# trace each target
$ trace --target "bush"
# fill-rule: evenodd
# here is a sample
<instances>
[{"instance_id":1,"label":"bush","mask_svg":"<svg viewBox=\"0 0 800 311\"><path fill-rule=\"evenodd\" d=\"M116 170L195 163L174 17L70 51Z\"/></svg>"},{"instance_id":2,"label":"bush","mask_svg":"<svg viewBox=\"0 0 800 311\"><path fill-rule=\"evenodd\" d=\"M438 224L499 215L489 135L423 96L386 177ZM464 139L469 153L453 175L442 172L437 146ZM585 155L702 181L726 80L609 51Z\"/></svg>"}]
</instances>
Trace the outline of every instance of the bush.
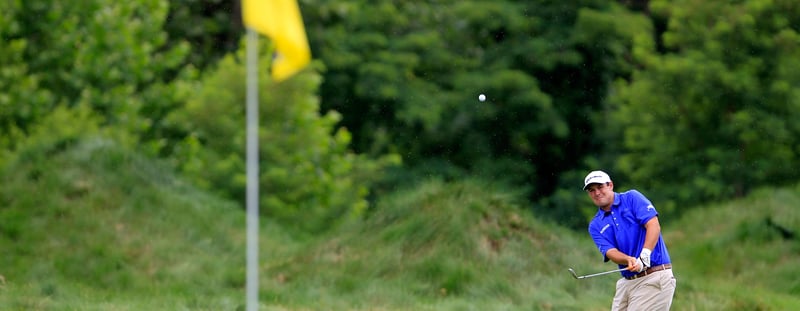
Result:
<instances>
[{"instance_id":1,"label":"bush","mask_svg":"<svg viewBox=\"0 0 800 311\"><path fill-rule=\"evenodd\" d=\"M315 95L321 81L318 73L306 71L280 83L271 82L265 65L259 69L259 97L260 207L263 214L305 231L323 230L337 223L340 218L364 210L367 205L368 186L383 166L399 162L395 156L375 161L347 150L351 137L347 130L334 128L341 117L334 111L319 115L319 98ZM245 70L241 52L237 55L230 55L221 60L215 69L210 70L195 87L196 91L184 110L175 112L170 118L173 127L184 129L186 136L176 149L174 159L179 168L201 187L241 202L245 199L246 181Z\"/></svg>"}]
</instances>

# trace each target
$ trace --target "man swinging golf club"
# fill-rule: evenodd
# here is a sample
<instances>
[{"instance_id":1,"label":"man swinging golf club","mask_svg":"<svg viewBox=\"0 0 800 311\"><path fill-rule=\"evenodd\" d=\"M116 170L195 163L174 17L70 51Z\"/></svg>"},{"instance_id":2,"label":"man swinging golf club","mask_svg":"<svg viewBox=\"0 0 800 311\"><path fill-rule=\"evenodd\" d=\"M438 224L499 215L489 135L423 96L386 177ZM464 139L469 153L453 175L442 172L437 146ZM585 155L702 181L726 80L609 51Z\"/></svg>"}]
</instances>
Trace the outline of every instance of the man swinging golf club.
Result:
<instances>
[{"instance_id":1,"label":"man swinging golf club","mask_svg":"<svg viewBox=\"0 0 800 311\"><path fill-rule=\"evenodd\" d=\"M650 201L642 194L636 190L619 193L614 192L614 185L608 174L602 171L592 171L584 179L584 189L599 209L589 225L589 232L594 242L606 261L611 260L620 266L622 277L616 284L616 290L612 305L612 310L670 310L676 285L668 252L662 236L657 211Z\"/></svg>"}]
</instances>

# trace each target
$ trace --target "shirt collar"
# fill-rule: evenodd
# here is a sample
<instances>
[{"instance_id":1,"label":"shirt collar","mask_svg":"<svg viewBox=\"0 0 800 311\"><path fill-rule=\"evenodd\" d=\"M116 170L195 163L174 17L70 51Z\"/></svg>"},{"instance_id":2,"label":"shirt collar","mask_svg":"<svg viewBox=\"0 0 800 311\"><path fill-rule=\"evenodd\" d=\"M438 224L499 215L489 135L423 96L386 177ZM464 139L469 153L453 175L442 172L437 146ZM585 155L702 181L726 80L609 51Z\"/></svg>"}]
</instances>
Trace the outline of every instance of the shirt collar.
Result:
<instances>
[{"instance_id":1,"label":"shirt collar","mask_svg":"<svg viewBox=\"0 0 800 311\"><path fill-rule=\"evenodd\" d=\"M611 211L607 212L598 206L598 212L602 214L603 218L610 215L613 211L617 209L621 202L620 197L618 193L614 192L614 200L611 205Z\"/></svg>"}]
</instances>

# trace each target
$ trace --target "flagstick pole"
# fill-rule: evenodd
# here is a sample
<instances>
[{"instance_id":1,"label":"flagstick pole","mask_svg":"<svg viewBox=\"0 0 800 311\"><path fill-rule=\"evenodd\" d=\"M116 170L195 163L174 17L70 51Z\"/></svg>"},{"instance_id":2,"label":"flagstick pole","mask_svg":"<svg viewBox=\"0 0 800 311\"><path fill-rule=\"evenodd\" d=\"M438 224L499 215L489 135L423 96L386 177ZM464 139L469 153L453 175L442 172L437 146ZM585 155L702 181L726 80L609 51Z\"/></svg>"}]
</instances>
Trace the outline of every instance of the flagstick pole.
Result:
<instances>
[{"instance_id":1,"label":"flagstick pole","mask_svg":"<svg viewBox=\"0 0 800 311\"><path fill-rule=\"evenodd\" d=\"M246 311L258 311L258 254L259 222L259 191L258 128L258 47L258 36L256 32L248 28L246 42L246 76L247 81L246 88L246 139L247 143L246 158L246 171L247 175L246 196L247 251L246 256Z\"/></svg>"}]
</instances>

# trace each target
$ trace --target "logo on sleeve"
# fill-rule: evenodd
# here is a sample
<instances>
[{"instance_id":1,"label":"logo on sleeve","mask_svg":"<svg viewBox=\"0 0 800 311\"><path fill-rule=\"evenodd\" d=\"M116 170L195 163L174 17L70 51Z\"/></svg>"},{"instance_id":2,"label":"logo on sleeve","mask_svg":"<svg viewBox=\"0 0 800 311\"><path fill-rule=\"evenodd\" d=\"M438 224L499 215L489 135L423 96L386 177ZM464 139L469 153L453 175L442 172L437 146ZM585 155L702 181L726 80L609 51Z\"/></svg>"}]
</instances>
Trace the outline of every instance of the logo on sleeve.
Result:
<instances>
[{"instance_id":1,"label":"logo on sleeve","mask_svg":"<svg viewBox=\"0 0 800 311\"><path fill-rule=\"evenodd\" d=\"M648 210L653 209L651 210L655 210L655 207L651 204L646 207L647 209Z\"/></svg>"}]
</instances>

